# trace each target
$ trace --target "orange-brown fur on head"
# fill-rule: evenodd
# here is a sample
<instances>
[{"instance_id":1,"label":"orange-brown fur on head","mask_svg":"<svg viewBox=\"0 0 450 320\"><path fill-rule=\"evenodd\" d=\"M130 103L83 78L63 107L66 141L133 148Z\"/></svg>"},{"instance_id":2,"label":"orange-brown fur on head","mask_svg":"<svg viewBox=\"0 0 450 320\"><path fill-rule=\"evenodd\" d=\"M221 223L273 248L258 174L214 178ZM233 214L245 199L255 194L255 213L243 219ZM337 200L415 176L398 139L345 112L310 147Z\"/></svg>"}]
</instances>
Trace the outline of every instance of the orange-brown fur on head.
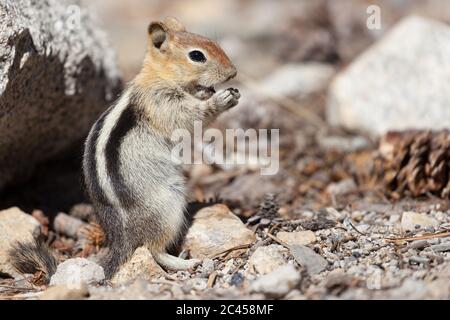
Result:
<instances>
[{"instance_id":1,"label":"orange-brown fur on head","mask_svg":"<svg viewBox=\"0 0 450 320\"><path fill-rule=\"evenodd\" d=\"M162 22L154 22L150 24L148 31L149 41L148 48L142 71L136 79L138 84L144 87L148 87L158 83L161 85L165 82L185 88L191 87L197 85L204 87L210 87L221 83L233 78L236 74L236 69L228 57L216 42L207 38L186 31L183 25L174 18L167 18ZM206 57L206 62L195 62L190 59L189 53L194 50L200 50Z\"/></svg>"}]
</instances>

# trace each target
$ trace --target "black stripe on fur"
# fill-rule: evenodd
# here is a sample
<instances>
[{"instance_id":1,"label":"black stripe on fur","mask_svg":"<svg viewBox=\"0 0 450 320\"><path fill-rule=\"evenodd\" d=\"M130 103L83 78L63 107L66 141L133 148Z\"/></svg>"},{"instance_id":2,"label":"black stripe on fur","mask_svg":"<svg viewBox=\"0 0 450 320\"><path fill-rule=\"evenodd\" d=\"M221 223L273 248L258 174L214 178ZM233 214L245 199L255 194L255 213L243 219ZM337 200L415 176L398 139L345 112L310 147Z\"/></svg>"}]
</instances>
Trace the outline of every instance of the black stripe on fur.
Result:
<instances>
[{"instance_id":1,"label":"black stripe on fur","mask_svg":"<svg viewBox=\"0 0 450 320\"><path fill-rule=\"evenodd\" d=\"M95 199L98 202L104 205L108 205L109 203L108 199L100 185L98 175L96 156L97 144L98 139L105 120L107 116L113 108L113 106L103 113L93 126L92 131L90 137L86 142L85 151L85 174L84 178L90 197Z\"/></svg>"},{"instance_id":2,"label":"black stripe on fur","mask_svg":"<svg viewBox=\"0 0 450 320\"><path fill-rule=\"evenodd\" d=\"M136 112L132 106L129 106L123 110L116 124L111 132L109 139L106 145L105 152L107 171L112 183L114 191L122 206L126 209L132 208L135 203L132 192L124 182L120 169L121 164L120 155L120 147L126 134L137 125L137 119Z\"/></svg>"}]
</instances>

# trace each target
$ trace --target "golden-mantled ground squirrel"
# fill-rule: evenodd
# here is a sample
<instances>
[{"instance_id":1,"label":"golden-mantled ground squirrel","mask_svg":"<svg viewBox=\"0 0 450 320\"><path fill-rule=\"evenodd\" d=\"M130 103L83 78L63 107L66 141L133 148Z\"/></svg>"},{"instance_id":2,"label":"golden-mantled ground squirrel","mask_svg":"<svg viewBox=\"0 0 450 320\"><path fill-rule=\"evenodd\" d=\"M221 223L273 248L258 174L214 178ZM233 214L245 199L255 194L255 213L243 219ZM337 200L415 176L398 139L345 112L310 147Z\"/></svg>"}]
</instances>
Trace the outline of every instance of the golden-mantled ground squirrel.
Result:
<instances>
[{"instance_id":1,"label":"golden-mantled ground squirrel","mask_svg":"<svg viewBox=\"0 0 450 320\"><path fill-rule=\"evenodd\" d=\"M106 235L109 251L100 261L107 278L111 278L121 265L129 259L135 249L141 246L147 246L158 263L168 269L176 270L191 269L197 264L197 260L184 260L168 254L167 249L178 241L185 228L185 182L180 166L174 163L171 158L173 143L171 137L173 131L182 128L192 132L195 120L207 125L223 112L237 105L241 94L234 88L215 92L214 86L236 77L236 68L217 43L209 39L189 32L174 18L167 18L162 22L151 23L148 30L149 41L147 53L141 71L129 85L117 102L101 115L90 131L85 146L83 169L87 191L96 209L96 216ZM13 263L20 272L32 273L32 266L39 266L49 277L56 269L56 261L42 244L19 244L12 252Z\"/></svg>"}]
</instances>

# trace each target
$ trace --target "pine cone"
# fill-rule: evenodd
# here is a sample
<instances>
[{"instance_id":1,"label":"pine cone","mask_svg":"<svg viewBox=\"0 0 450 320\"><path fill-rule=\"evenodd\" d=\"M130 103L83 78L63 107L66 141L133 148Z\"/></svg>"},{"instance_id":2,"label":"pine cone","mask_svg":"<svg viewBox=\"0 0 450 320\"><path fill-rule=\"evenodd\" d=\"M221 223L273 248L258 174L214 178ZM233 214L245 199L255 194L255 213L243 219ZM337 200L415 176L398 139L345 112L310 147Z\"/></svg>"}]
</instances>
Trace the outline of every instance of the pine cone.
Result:
<instances>
[{"instance_id":1,"label":"pine cone","mask_svg":"<svg viewBox=\"0 0 450 320\"><path fill-rule=\"evenodd\" d=\"M383 184L395 199L407 194L415 197L429 193L446 198L450 195L450 131L441 131L437 132L425 131L408 131L404 132L391 132L385 135L381 140L379 150L384 162L382 170L379 174L383 177Z\"/></svg>"}]
</instances>

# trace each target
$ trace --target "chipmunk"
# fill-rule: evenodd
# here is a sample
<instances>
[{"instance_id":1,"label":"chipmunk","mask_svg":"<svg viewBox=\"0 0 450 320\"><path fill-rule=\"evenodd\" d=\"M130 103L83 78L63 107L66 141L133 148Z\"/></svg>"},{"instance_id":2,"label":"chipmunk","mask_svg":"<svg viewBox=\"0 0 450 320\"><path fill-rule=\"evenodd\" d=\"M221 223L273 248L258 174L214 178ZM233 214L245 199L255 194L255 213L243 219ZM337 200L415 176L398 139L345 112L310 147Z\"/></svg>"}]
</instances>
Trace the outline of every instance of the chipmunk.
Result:
<instances>
[{"instance_id":1,"label":"chipmunk","mask_svg":"<svg viewBox=\"0 0 450 320\"><path fill-rule=\"evenodd\" d=\"M200 261L195 259L185 260L168 254L166 250L179 240L186 226L184 211L186 207L184 178L180 165L171 161L171 151L174 144L171 140L172 131L181 128L192 132L195 120L207 125L223 112L237 105L240 98L239 90L232 88L216 92L214 87L235 77L237 73L235 66L217 43L200 35L187 32L184 26L175 18L167 17L164 21L150 23L148 30L148 48L141 71L130 83L116 103L103 113L93 126L86 141L83 162L83 171L87 192L96 210L96 217L105 233L108 252L100 261L108 280L131 257L135 249L141 246L147 246L156 262L167 269L176 270L186 270L194 268ZM49 278L56 269L56 260L42 243L16 245L11 254L13 264L20 272L33 273L33 266L39 267Z\"/></svg>"}]
</instances>

